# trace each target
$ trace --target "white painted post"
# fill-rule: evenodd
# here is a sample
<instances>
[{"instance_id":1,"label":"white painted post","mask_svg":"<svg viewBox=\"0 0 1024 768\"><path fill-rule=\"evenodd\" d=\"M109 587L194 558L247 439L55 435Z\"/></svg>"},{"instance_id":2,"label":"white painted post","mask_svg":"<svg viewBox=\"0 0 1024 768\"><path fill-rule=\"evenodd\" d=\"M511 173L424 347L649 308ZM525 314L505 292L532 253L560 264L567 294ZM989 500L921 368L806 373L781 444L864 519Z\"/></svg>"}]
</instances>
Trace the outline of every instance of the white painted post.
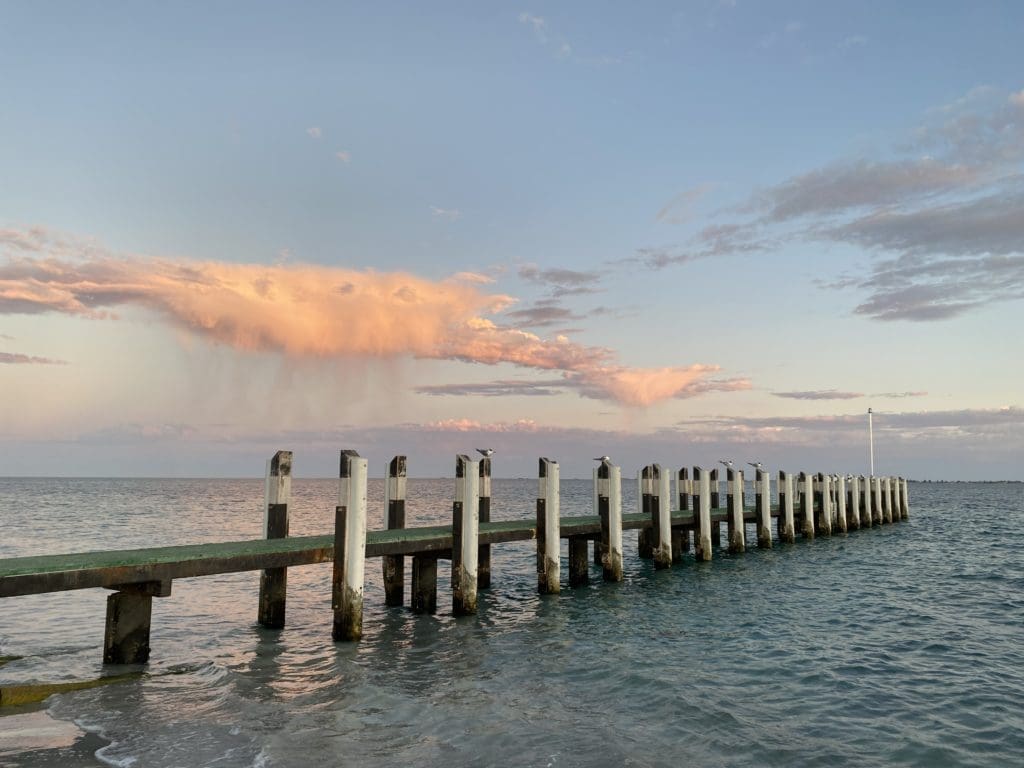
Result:
<instances>
[{"instance_id":1,"label":"white painted post","mask_svg":"<svg viewBox=\"0 0 1024 768\"><path fill-rule=\"evenodd\" d=\"M832 530L831 476L823 473L819 473L818 478L819 490L821 499L818 532L827 536L831 536Z\"/></svg>"},{"instance_id":2,"label":"white painted post","mask_svg":"<svg viewBox=\"0 0 1024 768\"><path fill-rule=\"evenodd\" d=\"M745 551L745 524L743 502L743 471L732 468L727 468L727 479L729 486L728 498L730 522L729 527L729 544L728 548L731 553L740 553Z\"/></svg>"},{"instance_id":3,"label":"white painted post","mask_svg":"<svg viewBox=\"0 0 1024 768\"><path fill-rule=\"evenodd\" d=\"M845 533L848 531L847 511L847 500L846 475L839 475L835 477L837 506L837 520L839 531Z\"/></svg>"},{"instance_id":4,"label":"white painted post","mask_svg":"<svg viewBox=\"0 0 1024 768\"><path fill-rule=\"evenodd\" d=\"M872 476L872 504L874 516L878 520L880 524L887 522L885 518L881 497L881 478Z\"/></svg>"},{"instance_id":5,"label":"white painted post","mask_svg":"<svg viewBox=\"0 0 1024 768\"><path fill-rule=\"evenodd\" d=\"M814 499L813 476L805 472L800 472L801 496L801 501L802 533L805 538L813 539L815 534L814 517Z\"/></svg>"},{"instance_id":6,"label":"white painted post","mask_svg":"<svg viewBox=\"0 0 1024 768\"><path fill-rule=\"evenodd\" d=\"M771 495L770 472L762 469L756 469L755 482L757 487L755 498L758 516L757 530L758 548L772 548L771 519Z\"/></svg>"},{"instance_id":7,"label":"white painted post","mask_svg":"<svg viewBox=\"0 0 1024 768\"><path fill-rule=\"evenodd\" d=\"M557 594L560 590L560 471L558 462L542 457L539 461L539 487L537 503L537 558L538 590L539 594Z\"/></svg>"},{"instance_id":8,"label":"white painted post","mask_svg":"<svg viewBox=\"0 0 1024 768\"><path fill-rule=\"evenodd\" d=\"M477 586L479 511L479 462L472 460L466 455L458 455L456 461L456 476L455 497L453 505L453 533L451 582L453 593L452 611L454 615L470 615L477 611Z\"/></svg>"},{"instance_id":9,"label":"white painted post","mask_svg":"<svg viewBox=\"0 0 1024 768\"><path fill-rule=\"evenodd\" d=\"M864 509L864 518L861 523L867 527L871 527L877 522L877 518L873 508L872 477L860 476L859 483Z\"/></svg>"},{"instance_id":10,"label":"white painted post","mask_svg":"<svg viewBox=\"0 0 1024 768\"><path fill-rule=\"evenodd\" d=\"M794 489L792 473L780 471L779 476L780 518L781 522L779 536L780 540L792 544L795 540L794 499Z\"/></svg>"},{"instance_id":11,"label":"white painted post","mask_svg":"<svg viewBox=\"0 0 1024 768\"><path fill-rule=\"evenodd\" d=\"M710 472L699 467L693 467L693 482L696 486L693 498L695 511L695 518L698 524L698 529L695 535L695 554L697 560L710 561L712 557L711 505Z\"/></svg>"},{"instance_id":12,"label":"white painted post","mask_svg":"<svg viewBox=\"0 0 1024 768\"><path fill-rule=\"evenodd\" d=\"M860 496L859 477L851 475L849 478L849 512L851 516L851 525L854 530L859 529L861 525L860 502Z\"/></svg>"},{"instance_id":13,"label":"white painted post","mask_svg":"<svg viewBox=\"0 0 1024 768\"><path fill-rule=\"evenodd\" d=\"M902 499L901 506L901 514L903 519L909 519L909 504L908 481L905 477L900 479L901 487L901 495Z\"/></svg>"},{"instance_id":14,"label":"white painted post","mask_svg":"<svg viewBox=\"0 0 1024 768\"><path fill-rule=\"evenodd\" d=\"M288 507L290 499L292 456L292 451L279 451L267 462L263 524L263 532L266 539L287 538L289 529L289 518ZM261 572L258 611L258 624L268 628L279 629L285 626L287 580L287 567L265 569Z\"/></svg>"},{"instance_id":15,"label":"white painted post","mask_svg":"<svg viewBox=\"0 0 1024 768\"><path fill-rule=\"evenodd\" d=\"M342 450L340 458L338 503L336 509L333 577L332 582L332 606L334 613L332 635L335 640L358 640L362 633L363 595L366 535L367 495L367 460L351 450Z\"/></svg>"},{"instance_id":16,"label":"white painted post","mask_svg":"<svg viewBox=\"0 0 1024 768\"><path fill-rule=\"evenodd\" d=\"M594 481L598 502L598 512L601 520L602 538L602 554L603 580L613 582L622 581L623 577L621 484L621 468L603 460L600 465L594 469Z\"/></svg>"},{"instance_id":17,"label":"white painted post","mask_svg":"<svg viewBox=\"0 0 1024 768\"><path fill-rule=\"evenodd\" d=\"M671 472L663 470L660 464L655 463L653 467L652 488L652 515L656 515L652 538L654 563L657 569L669 568L672 564L671 523Z\"/></svg>"},{"instance_id":18,"label":"white painted post","mask_svg":"<svg viewBox=\"0 0 1024 768\"><path fill-rule=\"evenodd\" d=\"M407 461L405 455L397 455L389 462L384 487L385 492L384 505L385 524L388 530L405 529L405 509L407 485ZM381 557L382 563L382 572L385 591L385 606L402 606L404 602L404 586L405 580L404 555L386 555Z\"/></svg>"}]
</instances>

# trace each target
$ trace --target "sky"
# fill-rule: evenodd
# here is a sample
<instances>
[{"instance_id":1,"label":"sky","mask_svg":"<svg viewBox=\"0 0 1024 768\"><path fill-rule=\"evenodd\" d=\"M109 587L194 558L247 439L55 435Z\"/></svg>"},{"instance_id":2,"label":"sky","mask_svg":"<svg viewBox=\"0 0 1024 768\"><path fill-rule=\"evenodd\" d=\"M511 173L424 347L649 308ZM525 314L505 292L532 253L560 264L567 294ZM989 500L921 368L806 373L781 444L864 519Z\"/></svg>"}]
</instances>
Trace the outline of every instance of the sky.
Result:
<instances>
[{"instance_id":1,"label":"sky","mask_svg":"<svg viewBox=\"0 0 1024 768\"><path fill-rule=\"evenodd\" d=\"M559 460L563 477L589 477L594 456L609 455L628 475L652 461L675 467L760 461L773 470L868 473L867 410L873 408L876 472L920 479L1024 479L1024 5L1014 2L771 2L696 0L676 3L0 3L0 475L258 477L274 450L293 450L296 476L336 476L339 449L356 449L380 477L390 455L407 454L412 476L452 476L456 454L492 446L496 477L534 477L540 455Z\"/></svg>"}]
</instances>

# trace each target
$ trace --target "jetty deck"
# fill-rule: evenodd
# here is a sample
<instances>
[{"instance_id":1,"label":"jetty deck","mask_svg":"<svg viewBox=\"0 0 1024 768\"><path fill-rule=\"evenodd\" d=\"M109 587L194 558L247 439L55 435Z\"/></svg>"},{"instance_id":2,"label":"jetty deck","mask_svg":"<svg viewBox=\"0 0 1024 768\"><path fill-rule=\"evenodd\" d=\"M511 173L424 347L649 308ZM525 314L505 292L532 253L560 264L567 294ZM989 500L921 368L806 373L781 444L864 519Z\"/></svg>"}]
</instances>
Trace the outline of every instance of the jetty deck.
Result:
<instances>
[{"instance_id":1,"label":"jetty deck","mask_svg":"<svg viewBox=\"0 0 1024 768\"><path fill-rule=\"evenodd\" d=\"M457 615L476 613L477 591L491 586L491 546L515 542L536 541L538 592L556 595L561 589L561 539L568 540L568 587L588 584L591 561L600 565L605 582L623 579L622 531L638 530L638 554L663 569L680 564L691 551L697 561L710 561L716 548L738 554L746 550L746 528L754 523L758 548L771 547L774 540L791 544L799 533L806 539L907 519L909 504L905 479L778 472L778 493L773 495L771 474L758 465L754 481L754 507L746 506L743 472L728 466L722 495L717 469L683 468L674 473L654 463L638 472L639 512L622 513L620 469L606 458L594 471L594 515L561 517L558 462L541 458L536 515L525 519L490 521L491 458L474 461L458 455L451 525L405 526L406 460L398 455L389 464L385 487L386 530L366 530L367 461L353 451L342 451L334 533L316 536L288 537L288 510L291 480L291 452L279 450L267 465L263 539L0 559L0 598L91 588L109 588L104 645L105 663L143 663L148 660L152 599L170 597L173 580L247 571L261 571L257 622L266 628L284 628L288 567L332 562L333 638L356 641L361 636L365 558L382 558L386 605L405 606L405 558L412 558L410 608L423 614L437 611L437 561L451 560L452 611Z\"/></svg>"}]
</instances>

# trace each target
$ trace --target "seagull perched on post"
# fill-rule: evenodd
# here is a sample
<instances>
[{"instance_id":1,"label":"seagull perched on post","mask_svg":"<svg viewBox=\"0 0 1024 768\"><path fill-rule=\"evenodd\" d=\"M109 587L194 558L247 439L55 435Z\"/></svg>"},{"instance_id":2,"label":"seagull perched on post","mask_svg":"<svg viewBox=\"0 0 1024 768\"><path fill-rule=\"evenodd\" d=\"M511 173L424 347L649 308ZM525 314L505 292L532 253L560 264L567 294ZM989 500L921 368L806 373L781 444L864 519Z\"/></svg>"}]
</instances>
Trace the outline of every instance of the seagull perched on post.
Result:
<instances>
[{"instance_id":1,"label":"seagull perched on post","mask_svg":"<svg viewBox=\"0 0 1024 768\"><path fill-rule=\"evenodd\" d=\"M594 458L595 461L606 462L610 462L610 457L607 455L602 455L604 456Z\"/></svg>"},{"instance_id":2,"label":"seagull perched on post","mask_svg":"<svg viewBox=\"0 0 1024 768\"><path fill-rule=\"evenodd\" d=\"M759 471L763 469L763 466L761 462L748 462L748 465L754 468Z\"/></svg>"},{"instance_id":3,"label":"seagull perched on post","mask_svg":"<svg viewBox=\"0 0 1024 768\"><path fill-rule=\"evenodd\" d=\"M481 454L482 456L487 458L491 457L494 453L494 448L484 448L486 449L476 448L477 452Z\"/></svg>"},{"instance_id":4,"label":"seagull perched on post","mask_svg":"<svg viewBox=\"0 0 1024 768\"><path fill-rule=\"evenodd\" d=\"M729 469L733 468L733 461L731 460L721 460L720 458L719 462Z\"/></svg>"}]
</instances>

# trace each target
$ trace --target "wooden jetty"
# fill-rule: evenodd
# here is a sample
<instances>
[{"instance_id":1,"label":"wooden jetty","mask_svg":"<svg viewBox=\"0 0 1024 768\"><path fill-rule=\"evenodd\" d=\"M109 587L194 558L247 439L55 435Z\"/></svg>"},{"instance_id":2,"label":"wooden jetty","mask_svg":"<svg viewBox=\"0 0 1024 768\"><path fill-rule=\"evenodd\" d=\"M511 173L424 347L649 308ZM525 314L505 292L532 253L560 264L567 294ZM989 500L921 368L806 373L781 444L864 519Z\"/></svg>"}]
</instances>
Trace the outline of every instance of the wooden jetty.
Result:
<instances>
[{"instance_id":1,"label":"wooden jetty","mask_svg":"<svg viewBox=\"0 0 1024 768\"><path fill-rule=\"evenodd\" d=\"M358 640L362 633L365 558L381 557L386 605L404 606L404 558L411 557L411 610L422 613L436 612L438 560L450 560L453 614L475 614L478 590L491 586L490 547L509 542L536 540L538 593L557 594L562 585L561 539L568 540L568 587L588 584L590 544L605 581L623 580L623 531L638 530L640 557L651 558L658 569L672 568L692 549L697 561L712 561L713 549L722 547L721 525L727 526L726 549L735 554L745 552L747 523L755 525L758 548L793 542L798 528L806 539L905 520L910 512L907 482L903 477L874 477L778 472L778 502L773 504L772 474L756 465L753 507L746 506L743 470L726 467L726 506L720 506L719 470L696 467L675 472L655 463L638 471L638 513L622 512L621 469L605 457L593 471L593 516L560 516L559 464L541 457L535 517L490 522L491 458L476 460L457 455L451 525L406 527L406 457L397 455L389 464L385 483L386 529L367 531L367 460L350 450L341 452L334 534L288 537L292 453L279 450L267 464L263 539L231 542L0 559L0 598L95 587L114 590L107 600L103 662L114 664L143 663L148 660L152 599L170 597L173 580L244 571L261 570L257 622L274 630L285 627L288 567L332 561L333 639L343 641Z\"/></svg>"}]
</instances>

